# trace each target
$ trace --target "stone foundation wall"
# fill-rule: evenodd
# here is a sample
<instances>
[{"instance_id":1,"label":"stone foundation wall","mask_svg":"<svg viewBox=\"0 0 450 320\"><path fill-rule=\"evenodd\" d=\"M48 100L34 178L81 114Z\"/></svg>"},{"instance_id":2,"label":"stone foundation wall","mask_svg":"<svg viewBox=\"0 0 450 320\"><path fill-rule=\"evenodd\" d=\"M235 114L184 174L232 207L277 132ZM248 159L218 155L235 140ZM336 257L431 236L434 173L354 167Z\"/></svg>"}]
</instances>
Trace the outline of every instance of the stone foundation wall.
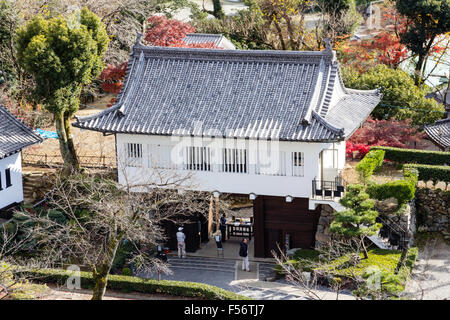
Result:
<instances>
[{"instance_id":1,"label":"stone foundation wall","mask_svg":"<svg viewBox=\"0 0 450 320\"><path fill-rule=\"evenodd\" d=\"M316 233L315 238L315 249L319 249L325 244L331 242L331 236L329 230L330 225L334 217L334 209L328 205L322 205L321 214L319 219Z\"/></svg>"},{"instance_id":2,"label":"stone foundation wall","mask_svg":"<svg viewBox=\"0 0 450 320\"><path fill-rule=\"evenodd\" d=\"M407 234L411 244L413 240L413 234L415 233L416 229L415 207L414 202L408 203L400 215L395 213L397 207L397 203L396 199L389 199L384 201L377 201L374 209L378 211L380 218L384 220L388 223L388 219L392 222L408 232ZM334 218L334 209L328 205L322 205L321 214L318 223L315 239L315 249L320 249L325 243L329 243L331 240L331 235L329 231L330 225Z\"/></svg>"},{"instance_id":3,"label":"stone foundation wall","mask_svg":"<svg viewBox=\"0 0 450 320\"><path fill-rule=\"evenodd\" d=\"M418 231L434 232L443 231L450 231L450 191L444 191L440 189L417 188L415 201L416 205L416 210Z\"/></svg>"}]
</instances>

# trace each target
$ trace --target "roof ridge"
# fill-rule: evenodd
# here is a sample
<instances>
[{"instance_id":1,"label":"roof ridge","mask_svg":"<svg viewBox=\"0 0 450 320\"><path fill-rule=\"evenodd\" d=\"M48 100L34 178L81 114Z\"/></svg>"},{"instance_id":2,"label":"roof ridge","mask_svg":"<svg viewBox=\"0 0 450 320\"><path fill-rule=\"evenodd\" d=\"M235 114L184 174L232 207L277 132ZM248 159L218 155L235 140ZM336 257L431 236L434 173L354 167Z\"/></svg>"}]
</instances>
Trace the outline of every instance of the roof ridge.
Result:
<instances>
[{"instance_id":1,"label":"roof ridge","mask_svg":"<svg viewBox=\"0 0 450 320\"><path fill-rule=\"evenodd\" d=\"M317 120L329 130L336 134L343 136L345 131L344 128L337 128L328 123L323 117L314 110L312 110L312 116Z\"/></svg>"},{"instance_id":2,"label":"roof ridge","mask_svg":"<svg viewBox=\"0 0 450 320\"><path fill-rule=\"evenodd\" d=\"M219 33L220 34L206 33L197 33L193 32L195 33L189 33L185 35L188 36L218 36L222 37L224 35Z\"/></svg>"},{"instance_id":3,"label":"roof ridge","mask_svg":"<svg viewBox=\"0 0 450 320\"><path fill-rule=\"evenodd\" d=\"M319 63L322 58L328 63L332 63L333 59L333 55L326 51L293 51L271 50L253 50L225 49L221 50L206 48L186 48L172 47L146 46L141 44L137 46L133 46L132 56L135 58L142 52L153 56L156 55L160 55L176 57L180 56L184 59L203 58L219 58L222 60L233 60L237 58L245 58L239 60L250 61L252 58L257 59L263 59L261 58L272 59L276 62L293 62L304 63L304 59L313 59L318 61L308 61L311 63Z\"/></svg>"}]
</instances>

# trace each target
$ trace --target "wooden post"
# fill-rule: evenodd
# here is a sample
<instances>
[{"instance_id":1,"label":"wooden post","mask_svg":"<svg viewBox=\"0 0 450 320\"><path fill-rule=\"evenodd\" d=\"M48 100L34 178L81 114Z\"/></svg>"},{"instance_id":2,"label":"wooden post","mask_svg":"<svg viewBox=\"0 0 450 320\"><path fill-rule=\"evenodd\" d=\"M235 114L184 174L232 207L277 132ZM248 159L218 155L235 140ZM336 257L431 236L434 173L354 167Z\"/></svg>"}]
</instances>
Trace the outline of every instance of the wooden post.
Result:
<instances>
[{"instance_id":1,"label":"wooden post","mask_svg":"<svg viewBox=\"0 0 450 320\"><path fill-rule=\"evenodd\" d=\"M219 232L220 228L219 218L220 220L219 213L219 197L217 197L216 199L215 197L216 209L216 232Z\"/></svg>"},{"instance_id":2,"label":"wooden post","mask_svg":"<svg viewBox=\"0 0 450 320\"><path fill-rule=\"evenodd\" d=\"M208 234L210 237L212 233L213 215L213 197L211 194L210 201L209 211L208 218Z\"/></svg>"}]
</instances>

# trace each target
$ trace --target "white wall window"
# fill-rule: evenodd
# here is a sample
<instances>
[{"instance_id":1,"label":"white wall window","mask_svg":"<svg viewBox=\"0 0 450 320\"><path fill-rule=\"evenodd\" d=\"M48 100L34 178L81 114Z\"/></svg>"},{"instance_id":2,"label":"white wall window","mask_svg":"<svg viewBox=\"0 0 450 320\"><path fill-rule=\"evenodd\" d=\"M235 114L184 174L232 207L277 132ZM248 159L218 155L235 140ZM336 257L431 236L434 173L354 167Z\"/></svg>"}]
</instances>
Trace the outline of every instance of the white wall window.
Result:
<instances>
[{"instance_id":1,"label":"white wall window","mask_svg":"<svg viewBox=\"0 0 450 320\"><path fill-rule=\"evenodd\" d=\"M211 171L211 149L208 147L199 147L189 146L184 148L184 169L188 170L201 171Z\"/></svg>"},{"instance_id":2,"label":"white wall window","mask_svg":"<svg viewBox=\"0 0 450 320\"><path fill-rule=\"evenodd\" d=\"M167 145L151 144L148 147L149 158L148 156L149 163L148 164L149 168L168 169L176 169L176 166L174 162L171 158L172 146Z\"/></svg>"},{"instance_id":3,"label":"white wall window","mask_svg":"<svg viewBox=\"0 0 450 320\"><path fill-rule=\"evenodd\" d=\"M278 151L263 150L258 150L257 155L256 174L267 175L286 176L286 152L277 150Z\"/></svg>"},{"instance_id":4,"label":"white wall window","mask_svg":"<svg viewBox=\"0 0 450 320\"><path fill-rule=\"evenodd\" d=\"M292 152L291 155L292 175L292 176L296 176L300 177L304 176L304 154L301 152Z\"/></svg>"},{"instance_id":5,"label":"white wall window","mask_svg":"<svg viewBox=\"0 0 450 320\"><path fill-rule=\"evenodd\" d=\"M248 173L248 153L246 149L239 149L223 148L222 151L222 161L221 170L222 172L239 173Z\"/></svg>"},{"instance_id":6,"label":"white wall window","mask_svg":"<svg viewBox=\"0 0 450 320\"><path fill-rule=\"evenodd\" d=\"M127 166L132 167L138 167L142 166L143 158L143 151L142 144L136 143L126 143L125 147L126 151L126 162Z\"/></svg>"}]
</instances>

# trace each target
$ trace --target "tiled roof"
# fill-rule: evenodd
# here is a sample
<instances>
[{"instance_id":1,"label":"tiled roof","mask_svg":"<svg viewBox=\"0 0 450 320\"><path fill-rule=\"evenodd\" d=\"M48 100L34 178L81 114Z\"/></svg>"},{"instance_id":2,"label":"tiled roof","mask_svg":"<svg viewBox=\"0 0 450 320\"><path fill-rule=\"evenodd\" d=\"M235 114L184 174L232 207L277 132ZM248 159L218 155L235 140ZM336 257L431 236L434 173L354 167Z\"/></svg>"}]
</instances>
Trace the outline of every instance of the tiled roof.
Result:
<instances>
[{"instance_id":1,"label":"tiled roof","mask_svg":"<svg viewBox=\"0 0 450 320\"><path fill-rule=\"evenodd\" d=\"M115 105L95 115L78 118L74 126L103 132L163 135L198 135L249 138L267 138L291 141L340 141L348 137L366 118L380 100L381 96L378 91L354 91L343 88L335 53L329 49L319 52L197 49L157 47L147 47L135 45L129 63L125 83Z\"/></svg>"},{"instance_id":2,"label":"tiled roof","mask_svg":"<svg viewBox=\"0 0 450 320\"><path fill-rule=\"evenodd\" d=\"M33 144L39 143L43 141L41 137L33 132L33 130L28 127L20 121L13 116L4 106L0 105L0 159L1 159L19 151L24 148Z\"/></svg>"},{"instance_id":3,"label":"tiled roof","mask_svg":"<svg viewBox=\"0 0 450 320\"><path fill-rule=\"evenodd\" d=\"M220 34L208 34L194 33L189 33L191 34L187 34L183 41L188 44L207 43L212 43L218 47L220 48L227 49L236 49L232 42L227 39L227 38Z\"/></svg>"},{"instance_id":4,"label":"tiled roof","mask_svg":"<svg viewBox=\"0 0 450 320\"><path fill-rule=\"evenodd\" d=\"M431 125L427 125L423 128L428 135L434 142L442 147L446 148L450 148L450 118L446 118L448 119L439 120L433 124Z\"/></svg>"}]
</instances>

